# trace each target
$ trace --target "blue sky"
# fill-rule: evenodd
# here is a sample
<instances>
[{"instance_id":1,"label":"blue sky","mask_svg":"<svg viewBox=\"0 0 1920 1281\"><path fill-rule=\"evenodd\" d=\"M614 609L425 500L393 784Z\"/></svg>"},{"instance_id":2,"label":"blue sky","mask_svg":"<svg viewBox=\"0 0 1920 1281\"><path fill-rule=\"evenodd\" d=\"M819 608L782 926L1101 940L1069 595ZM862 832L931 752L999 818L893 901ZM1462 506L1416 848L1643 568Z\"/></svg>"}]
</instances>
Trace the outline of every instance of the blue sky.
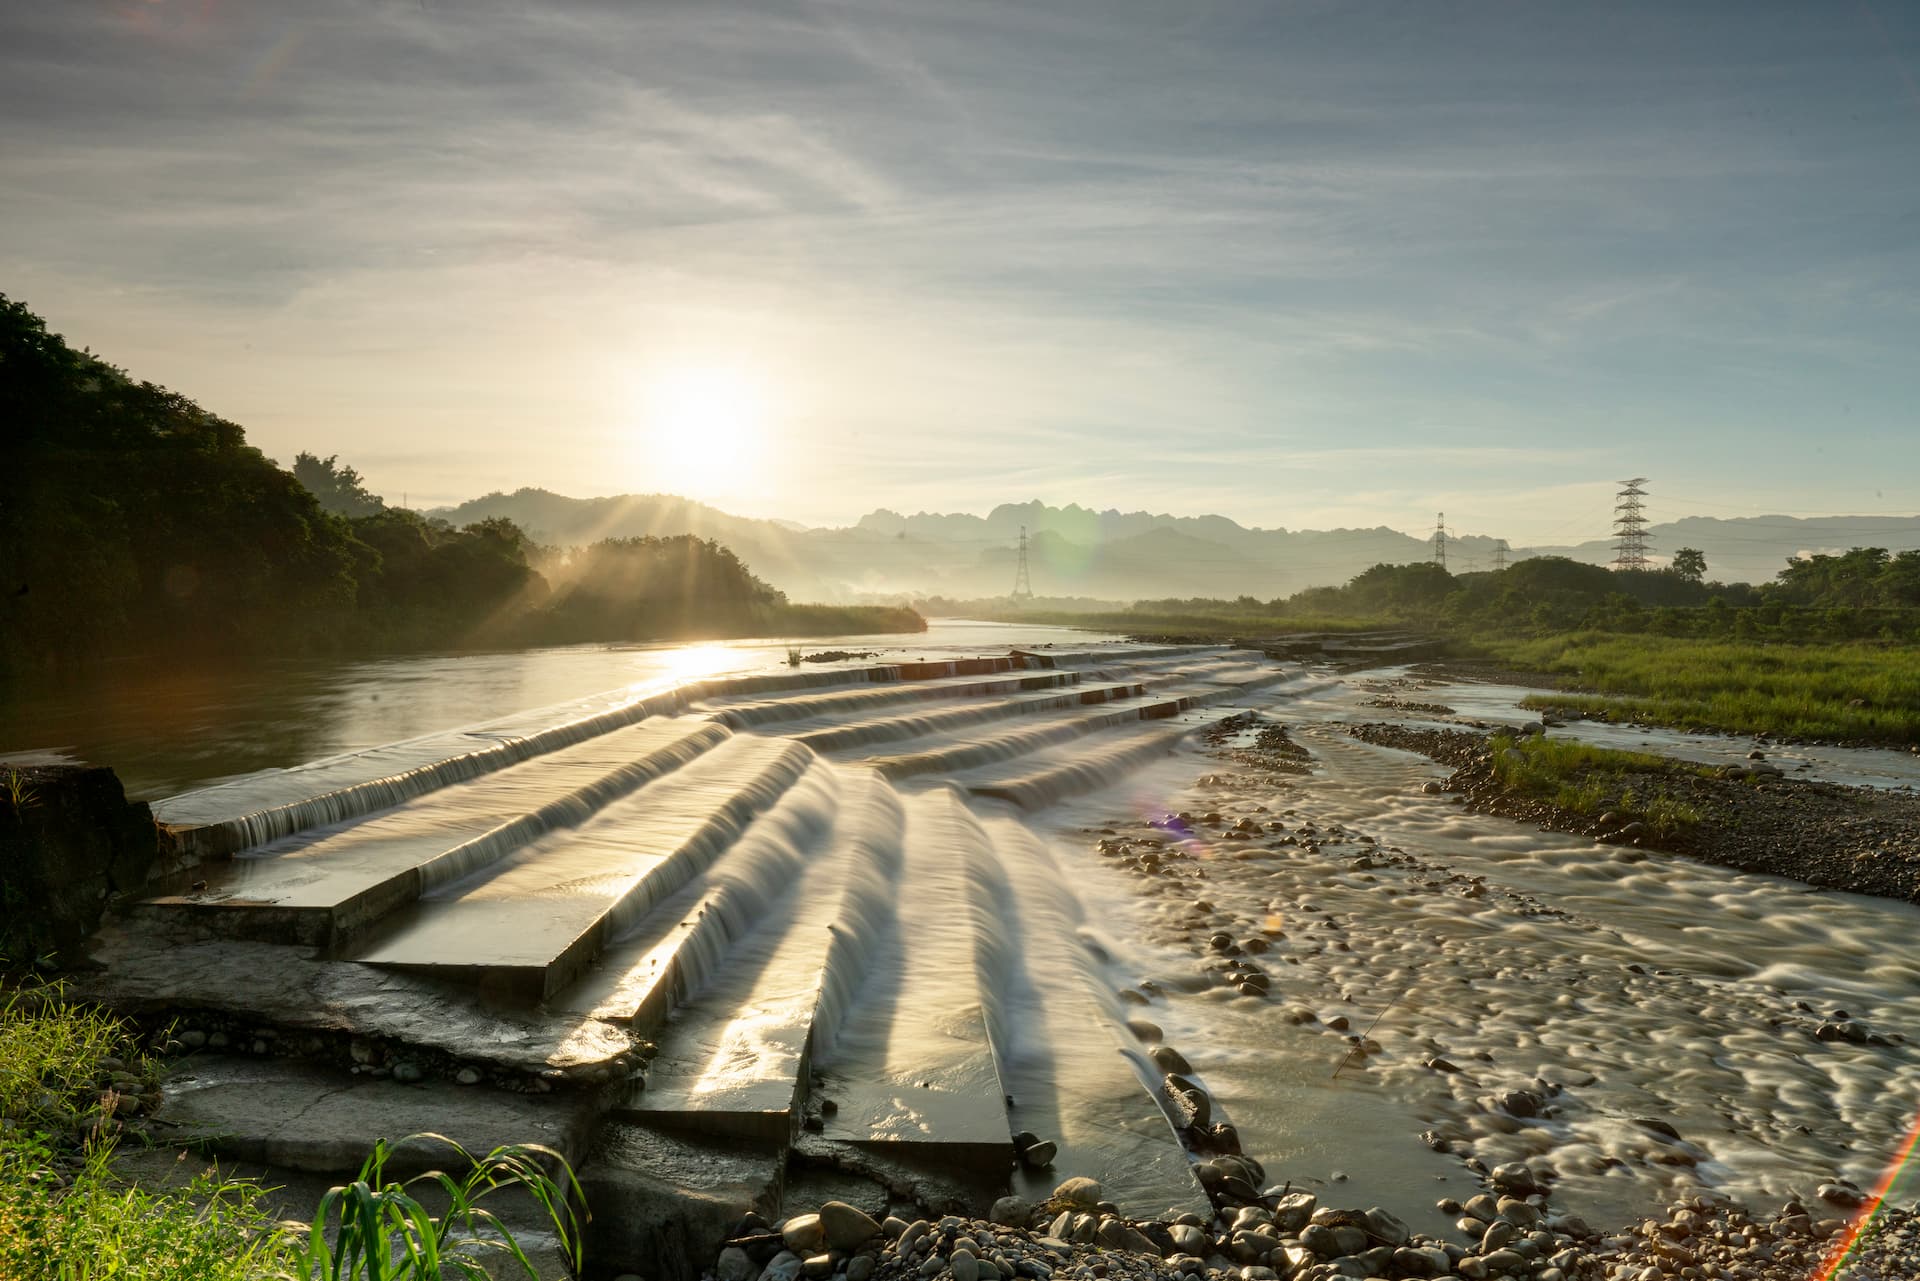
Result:
<instances>
[{"instance_id":1,"label":"blue sky","mask_svg":"<svg viewBox=\"0 0 1920 1281\"><path fill-rule=\"evenodd\" d=\"M842 524L871 508L973 510L1024 498L1233 517L1249 525L1451 525L1528 544L1604 535L1616 477L1649 475L1653 515L1920 511L1920 4L1869 4L847 3L75 0L0 15L0 285L73 339L236 420L271 454L339 453L388 496L422 506L529 483L577 494L675 489L747 513Z\"/></svg>"}]
</instances>

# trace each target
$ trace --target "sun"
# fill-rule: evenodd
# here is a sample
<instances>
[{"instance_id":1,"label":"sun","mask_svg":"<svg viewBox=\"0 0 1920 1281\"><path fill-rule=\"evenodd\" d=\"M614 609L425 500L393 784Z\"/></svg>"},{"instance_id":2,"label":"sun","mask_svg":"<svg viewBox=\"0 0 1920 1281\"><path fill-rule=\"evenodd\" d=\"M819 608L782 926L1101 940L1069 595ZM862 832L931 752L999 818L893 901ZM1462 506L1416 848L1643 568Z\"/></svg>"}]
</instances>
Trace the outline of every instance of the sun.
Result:
<instances>
[{"instance_id":1,"label":"sun","mask_svg":"<svg viewBox=\"0 0 1920 1281\"><path fill-rule=\"evenodd\" d=\"M681 365L662 370L647 384L641 438L641 460L650 490L708 499L750 488L760 470L767 447L767 400L764 385L755 372L742 366L718 363Z\"/></svg>"}]
</instances>

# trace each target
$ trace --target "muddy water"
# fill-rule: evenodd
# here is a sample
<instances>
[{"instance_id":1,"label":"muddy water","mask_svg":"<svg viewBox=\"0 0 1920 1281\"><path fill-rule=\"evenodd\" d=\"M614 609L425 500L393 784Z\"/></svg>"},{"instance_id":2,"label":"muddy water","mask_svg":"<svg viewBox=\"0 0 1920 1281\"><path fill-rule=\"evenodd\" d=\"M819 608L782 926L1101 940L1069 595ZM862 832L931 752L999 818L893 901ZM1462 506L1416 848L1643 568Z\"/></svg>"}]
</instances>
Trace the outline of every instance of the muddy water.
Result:
<instances>
[{"instance_id":1,"label":"muddy water","mask_svg":"<svg viewBox=\"0 0 1920 1281\"><path fill-rule=\"evenodd\" d=\"M1157 990L1142 1010L1187 1057L1274 1178L1321 1186L1339 1203L1384 1203L1437 1230L1433 1199L1457 1191L1460 1156L1545 1163L1560 1173L1558 1200L1602 1223L1656 1207L1675 1193L1705 1188L1769 1207L1838 1174L1871 1187L1920 1109L1920 1055L1915 1046L1818 1042L1818 1023L1842 1010L1882 1033L1920 1035L1920 908L1602 846L1466 812L1420 787L1445 772L1422 758L1358 743L1320 718L1391 719L1350 688L1268 706L1316 756L1314 772L1272 790L1194 750L1128 781L1128 795L1083 799L1049 816L1055 854L1098 920L1116 987L1152 979ZM1226 842L1219 824L1188 843L1207 879L1199 884L1125 875L1093 849L1092 827L1137 833L1127 813L1220 811L1229 822L1260 807L1315 845ZM1271 1000L1192 989L1208 933L1221 928L1244 940L1268 924L1283 934L1259 960L1275 981ZM1326 1022L1342 1014L1382 1048L1334 1074L1349 1046ZM1538 1116L1514 1117L1497 1100L1518 1089L1539 1097ZM1683 1137L1676 1144L1638 1122L1668 1123ZM1421 1131L1452 1146L1451 1157L1427 1151ZM1192 787L1207 772L1223 786ZM1440 1057L1459 1071L1426 1068ZM1193 910L1200 893L1216 910Z\"/></svg>"}]
</instances>

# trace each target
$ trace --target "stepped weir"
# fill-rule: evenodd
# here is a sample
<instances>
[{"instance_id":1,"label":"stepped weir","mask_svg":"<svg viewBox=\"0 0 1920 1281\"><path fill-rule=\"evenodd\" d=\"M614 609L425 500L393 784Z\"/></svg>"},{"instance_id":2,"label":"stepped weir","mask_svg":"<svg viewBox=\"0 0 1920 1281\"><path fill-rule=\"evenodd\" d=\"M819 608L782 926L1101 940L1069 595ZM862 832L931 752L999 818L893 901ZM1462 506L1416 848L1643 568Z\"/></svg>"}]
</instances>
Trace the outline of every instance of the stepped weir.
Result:
<instances>
[{"instance_id":1,"label":"stepped weir","mask_svg":"<svg viewBox=\"0 0 1920 1281\"><path fill-rule=\"evenodd\" d=\"M174 1022L195 1052L172 1077L158 1121L221 1152L281 1169L349 1176L373 1139L437 1131L471 1148L546 1142L578 1167L593 1207L595 1266L667 1277L704 1263L721 1232L746 1209L777 1213L792 1159L855 1172L931 1204L963 1205L1053 1184L1049 1170L1022 1170L1012 1137L1026 1131L1057 1145L1056 1169L1096 1176L1122 1208L1144 1215L1206 1206L1174 1127L1179 1112L1132 1036L1086 931L1087 910L1023 814L1118 782L1269 686L1308 679L1299 663L1226 647L1105 645L1074 652L1018 650L993 657L710 678L632 696L608 695L199 789L153 805L171 848L168 876L109 918L81 992L133 1015Z\"/></svg>"}]
</instances>

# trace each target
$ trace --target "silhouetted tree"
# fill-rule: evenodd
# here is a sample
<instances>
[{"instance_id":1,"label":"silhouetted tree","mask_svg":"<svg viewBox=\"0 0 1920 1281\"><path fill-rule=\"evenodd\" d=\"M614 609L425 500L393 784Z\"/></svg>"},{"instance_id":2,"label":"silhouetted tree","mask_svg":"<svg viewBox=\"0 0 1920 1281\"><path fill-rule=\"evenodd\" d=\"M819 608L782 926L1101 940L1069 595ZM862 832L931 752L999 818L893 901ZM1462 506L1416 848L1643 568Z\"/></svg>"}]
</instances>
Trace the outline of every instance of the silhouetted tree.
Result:
<instances>
[{"instance_id":1,"label":"silhouetted tree","mask_svg":"<svg viewBox=\"0 0 1920 1281\"><path fill-rule=\"evenodd\" d=\"M324 510L337 515L356 517L371 515L385 509L384 499L368 492L360 475L354 467L337 463L338 455L331 455L324 459L302 451L297 455L291 472L317 499Z\"/></svg>"}]
</instances>

